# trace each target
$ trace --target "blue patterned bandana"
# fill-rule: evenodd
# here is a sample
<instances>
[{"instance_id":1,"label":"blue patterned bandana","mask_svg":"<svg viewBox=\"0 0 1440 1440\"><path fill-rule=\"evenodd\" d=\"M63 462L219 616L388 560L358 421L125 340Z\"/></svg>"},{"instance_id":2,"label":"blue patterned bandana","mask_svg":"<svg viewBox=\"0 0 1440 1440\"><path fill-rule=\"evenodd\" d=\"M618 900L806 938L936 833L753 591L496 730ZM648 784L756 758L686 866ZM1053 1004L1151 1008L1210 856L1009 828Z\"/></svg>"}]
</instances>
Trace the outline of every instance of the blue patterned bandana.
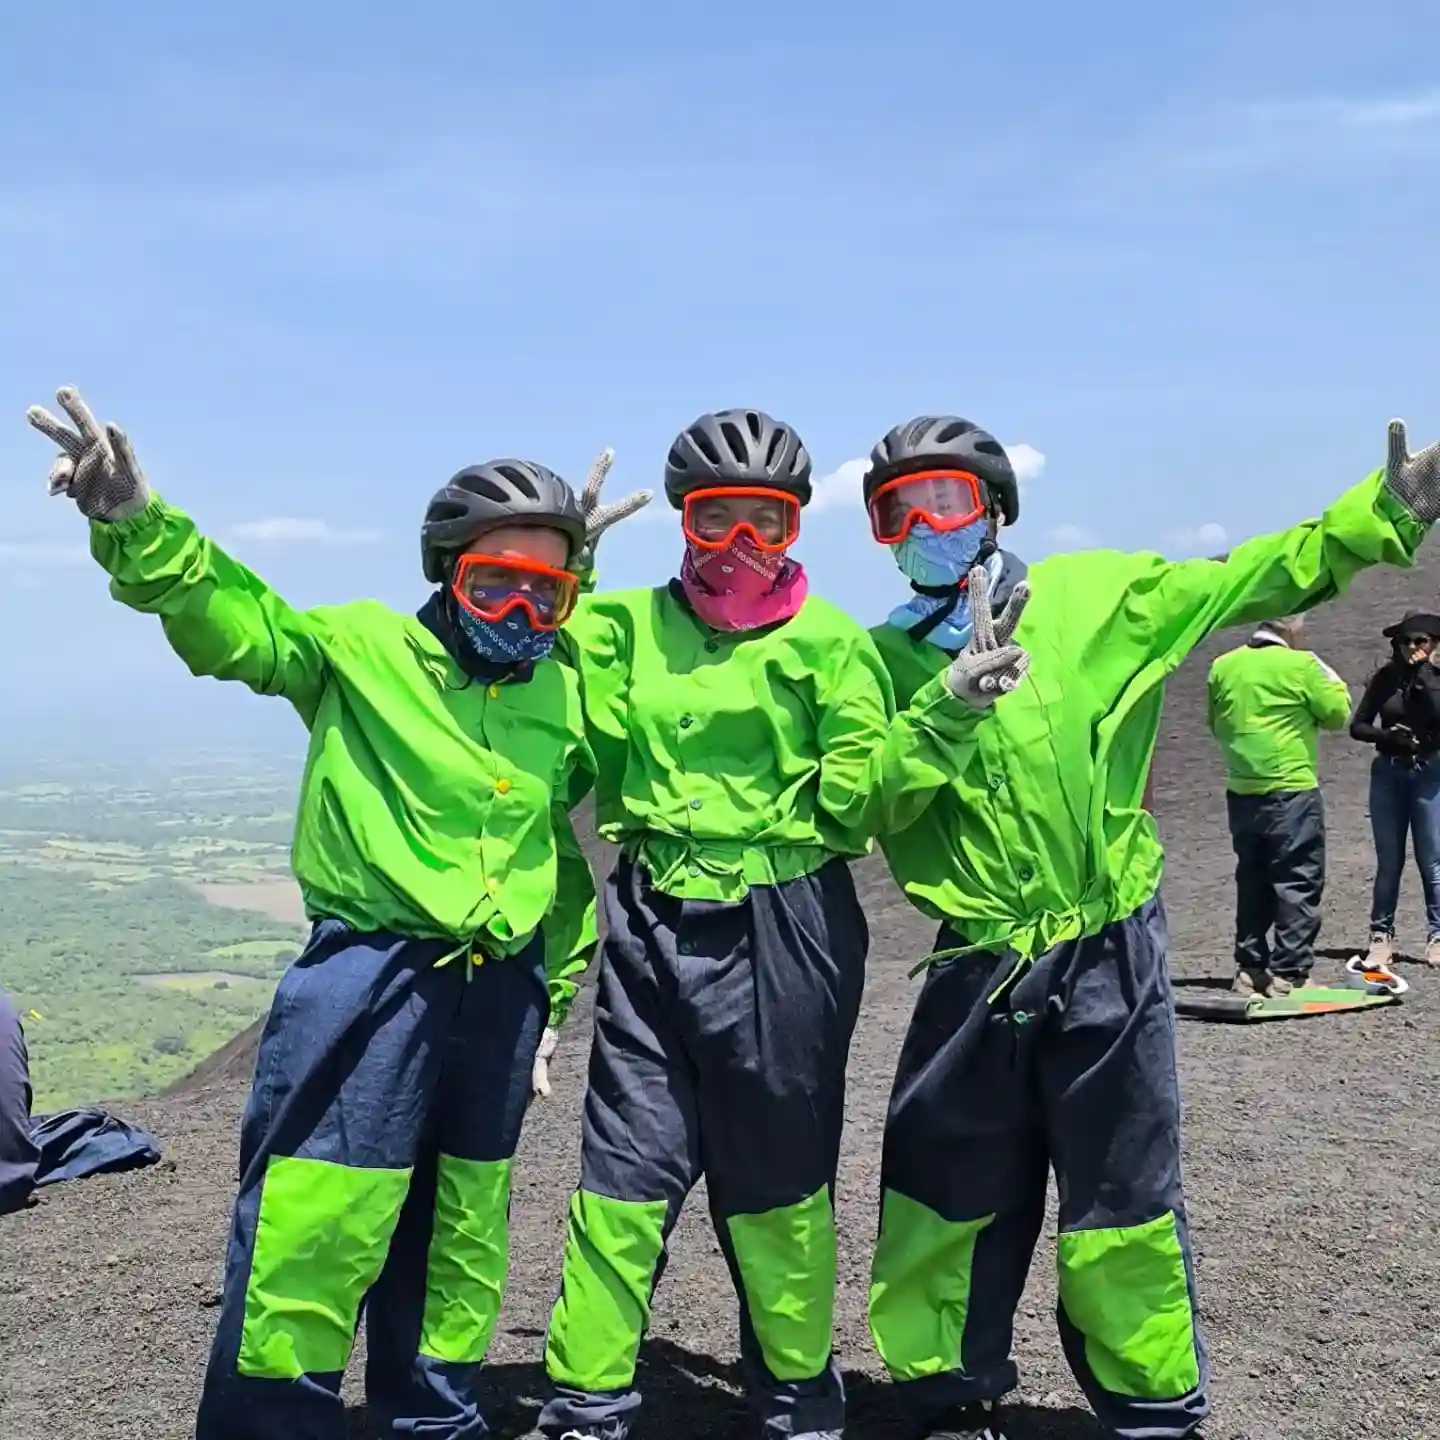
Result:
<instances>
[{"instance_id":1,"label":"blue patterned bandana","mask_svg":"<svg viewBox=\"0 0 1440 1440\"><path fill-rule=\"evenodd\" d=\"M895 560L902 572L917 585L940 587L958 585L968 575L989 535L988 520L982 519L957 531L939 532L924 524L916 523L906 538L895 547ZM964 595L925 638L947 652L958 652L968 643L973 629ZM952 602L948 597L917 594L891 612L887 623L908 632ZM997 581L1004 563L998 550L985 562L992 581Z\"/></svg>"},{"instance_id":2,"label":"blue patterned bandana","mask_svg":"<svg viewBox=\"0 0 1440 1440\"><path fill-rule=\"evenodd\" d=\"M531 626L528 615L520 608L511 611L498 621L485 621L472 614L462 606L456 605L454 609L461 631L477 654L487 661L507 663L534 662L549 655L555 643L557 631L537 630Z\"/></svg>"}]
</instances>

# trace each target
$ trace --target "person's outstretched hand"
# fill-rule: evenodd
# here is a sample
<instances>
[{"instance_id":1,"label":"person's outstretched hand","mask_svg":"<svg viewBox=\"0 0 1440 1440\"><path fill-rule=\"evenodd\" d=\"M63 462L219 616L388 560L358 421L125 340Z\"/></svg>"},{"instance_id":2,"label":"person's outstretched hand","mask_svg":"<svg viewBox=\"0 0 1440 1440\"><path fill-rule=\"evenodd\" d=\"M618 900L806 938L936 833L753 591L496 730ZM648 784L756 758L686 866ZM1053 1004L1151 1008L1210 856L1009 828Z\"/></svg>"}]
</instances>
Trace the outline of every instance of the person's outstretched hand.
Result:
<instances>
[{"instance_id":1,"label":"person's outstretched hand","mask_svg":"<svg viewBox=\"0 0 1440 1440\"><path fill-rule=\"evenodd\" d=\"M593 462L580 498L580 503L586 526L586 543L577 567L582 571L593 569L595 548L604 532L647 506L653 498L653 492L648 490L636 492L618 501L601 504L600 495L614 460L614 451L607 446Z\"/></svg>"},{"instance_id":2,"label":"person's outstretched hand","mask_svg":"<svg viewBox=\"0 0 1440 1440\"><path fill-rule=\"evenodd\" d=\"M1396 418L1389 424L1387 462L1384 485L1416 520L1429 525L1440 519L1440 443L1432 444L1413 456L1409 453L1405 423Z\"/></svg>"},{"instance_id":3,"label":"person's outstretched hand","mask_svg":"<svg viewBox=\"0 0 1440 1440\"><path fill-rule=\"evenodd\" d=\"M108 524L128 519L143 510L151 497L149 489L124 430L112 424L101 427L76 389L64 386L57 391L57 402L75 424L73 429L41 406L31 407L26 414L31 425L58 445L61 452L53 463L47 480L50 494L69 496L87 518Z\"/></svg>"}]
</instances>

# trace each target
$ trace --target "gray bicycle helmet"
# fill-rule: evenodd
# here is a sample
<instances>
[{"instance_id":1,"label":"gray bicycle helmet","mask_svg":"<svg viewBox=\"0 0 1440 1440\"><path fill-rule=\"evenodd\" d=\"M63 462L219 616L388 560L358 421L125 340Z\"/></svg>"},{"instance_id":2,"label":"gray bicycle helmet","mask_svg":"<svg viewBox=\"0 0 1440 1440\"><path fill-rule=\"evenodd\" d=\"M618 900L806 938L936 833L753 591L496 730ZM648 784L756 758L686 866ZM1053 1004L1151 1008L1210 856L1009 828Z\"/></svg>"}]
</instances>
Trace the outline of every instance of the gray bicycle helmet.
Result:
<instances>
[{"instance_id":1,"label":"gray bicycle helmet","mask_svg":"<svg viewBox=\"0 0 1440 1440\"><path fill-rule=\"evenodd\" d=\"M756 486L778 490L796 497L803 507L811 498L812 463L803 442L791 427L756 409L731 409L702 416L681 432L670 448L665 471L665 491L671 505L680 510L688 493L720 486Z\"/></svg>"},{"instance_id":2,"label":"gray bicycle helmet","mask_svg":"<svg viewBox=\"0 0 1440 1440\"><path fill-rule=\"evenodd\" d=\"M921 416L892 428L871 452L870 467L863 480L863 496L867 507L876 488L902 475L930 468L952 467L974 474L984 485L991 509L998 510L1005 524L1014 525L1019 515L1019 489L1013 467L1004 449L994 437L968 420L953 416Z\"/></svg>"},{"instance_id":3,"label":"gray bicycle helmet","mask_svg":"<svg viewBox=\"0 0 1440 1440\"><path fill-rule=\"evenodd\" d=\"M488 530L515 523L544 524L559 530L569 540L572 559L585 546L586 524L579 502L569 483L541 464L517 459L502 459L462 468L428 503L421 534L422 565L427 580L438 585L446 580L450 559L469 547Z\"/></svg>"}]
</instances>

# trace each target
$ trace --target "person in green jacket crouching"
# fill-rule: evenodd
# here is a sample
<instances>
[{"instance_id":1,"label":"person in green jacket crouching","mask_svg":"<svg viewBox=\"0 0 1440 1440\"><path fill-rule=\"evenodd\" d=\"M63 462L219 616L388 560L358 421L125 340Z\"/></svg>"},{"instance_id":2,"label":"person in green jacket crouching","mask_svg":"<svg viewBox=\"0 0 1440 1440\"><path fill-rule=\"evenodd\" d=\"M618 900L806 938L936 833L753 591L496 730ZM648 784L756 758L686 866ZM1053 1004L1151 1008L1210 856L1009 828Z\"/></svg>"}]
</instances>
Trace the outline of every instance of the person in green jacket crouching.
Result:
<instances>
[{"instance_id":1,"label":"person in green jacket crouching","mask_svg":"<svg viewBox=\"0 0 1440 1440\"><path fill-rule=\"evenodd\" d=\"M1001 1438L1006 1427L995 1403L1017 1384L1012 1325L1044 1214L1048 1167L1054 1166L1059 1191L1059 1327L1069 1364L1108 1436L1152 1440L1190 1435L1208 1412L1206 1354L1196 1320L1195 1285L1180 1174L1180 1114L1159 841L1143 802L1167 677L1215 629L1300 611L1339 594L1358 570L1378 562L1407 565L1440 509L1440 446L1409 457L1399 422L1392 426L1389 461L1312 521L1240 544L1227 557L1171 563L1158 555L1096 551L1047 558L1028 573L1034 595L1014 638L1032 656L1031 682L995 708L954 777L913 822L881 837L891 870L911 901L941 926L895 1076L883 1147L881 1227L873 1263L870 1318L877 1350L912 1407L917 1435ZM889 546L915 593L872 633L902 706L965 645L975 608L965 593L981 578L998 606L1027 569L998 539L1019 512L1015 475L1000 444L968 420L924 416L892 429L875 447L863 486L875 539Z\"/></svg>"},{"instance_id":2,"label":"person in green jacket crouching","mask_svg":"<svg viewBox=\"0 0 1440 1440\"><path fill-rule=\"evenodd\" d=\"M292 856L313 928L306 948L280 982L261 1040L241 1137L240 1186L229 1239L222 1307L197 1419L197 1440L338 1440L348 1432L338 1389L366 1306L369 1407L388 1434L467 1440L487 1433L474 1387L505 1287L510 1166L531 1092L533 1063L544 1026L558 1023L594 943L594 890L567 816L595 775L574 674L548 655L578 588L571 561L627 504L586 515L567 484L540 465L511 459L463 469L431 500L421 532L424 574L438 588L415 617L369 601L297 612L148 488L123 431L98 426L76 391L58 393L74 429L37 407L29 420L62 448L49 481L91 520L91 547L120 602L159 617L172 646L195 674L236 680L292 704L311 735Z\"/></svg>"},{"instance_id":3,"label":"person in green jacket crouching","mask_svg":"<svg viewBox=\"0 0 1440 1440\"><path fill-rule=\"evenodd\" d=\"M811 490L811 459L794 428L751 408L703 415L677 437L666 461L665 493L681 519L685 548L678 578L656 589L587 594L567 630L565 653L581 670L588 732L597 758L597 828L623 852L604 892L606 917L582 1135L582 1178L570 1210L561 1292L549 1326L545 1364L556 1389L539 1422L554 1440L625 1440L641 1408L635 1366L670 1233L690 1190L705 1177L713 1222L740 1301L742 1357L762 1436L836 1440L844 1423L844 1389L831 1351L837 1244L832 1204L842 1122L847 1058L862 992L868 932L846 861L865 853L882 816L950 777L934 758L962 753L988 708L1022 680L1026 658L1008 639L1025 597L1018 595L1007 619L950 658L905 716L893 719L890 683L870 638L852 619L808 592L804 569L790 555Z\"/></svg>"},{"instance_id":4,"label":"person in green jacket crouching","mask_svg":"<svg viewBox=\"0 0 1440 1440\"><path fill-rule=\"evenodd\" d=\"M1207 725L1223 751L1227 773L1227 817L1237 860L1236 974L1232 988L1240 995L1282 996L1309 983L1320 927L1326 865L1325 813L1317 772L1318 730L1344 731L1350 720L1351 696L1343 679L1312 652L1302 649L1303 615L1269 620L1255 631L1246 645L1226 652L1213 663L1207 681Z\"/></svg>"}]
</instances>

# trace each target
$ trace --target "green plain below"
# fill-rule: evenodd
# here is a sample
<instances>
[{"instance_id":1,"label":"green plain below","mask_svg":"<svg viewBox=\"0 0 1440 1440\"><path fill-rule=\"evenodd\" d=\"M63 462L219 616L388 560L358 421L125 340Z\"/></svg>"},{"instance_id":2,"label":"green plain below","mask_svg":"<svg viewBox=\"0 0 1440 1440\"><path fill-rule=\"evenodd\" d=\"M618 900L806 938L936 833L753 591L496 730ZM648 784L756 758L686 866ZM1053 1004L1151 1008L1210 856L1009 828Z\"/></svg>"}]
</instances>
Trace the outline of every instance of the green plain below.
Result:
<instances>
[{"instance_id":1,"label":"green plain below","mask_svg":"<svg viewBox=\"0 0 1440 1440\"><path fill-rule=\"evenodd\" d=\"M214 988L222 983L229 986L248 985L273 985L273 979L267 980L257 976L217 970L200 972L178 972L137 975L133 977L139 984L155 988L178 989L190 991L201 991Z\"/></svg>"},{"instance_id":2,"label":"green plain below","mask_svg":"<svg viewBox=\"0 0 1440 1440\"><path fill-rule=\"evenodd\" d=\"M210 904L224 909L248 911L262 914L279 921L301 925L307 922L300 890L292 878L233 883L201 883L195 887Z\"/></svg>"}]
</instances>

